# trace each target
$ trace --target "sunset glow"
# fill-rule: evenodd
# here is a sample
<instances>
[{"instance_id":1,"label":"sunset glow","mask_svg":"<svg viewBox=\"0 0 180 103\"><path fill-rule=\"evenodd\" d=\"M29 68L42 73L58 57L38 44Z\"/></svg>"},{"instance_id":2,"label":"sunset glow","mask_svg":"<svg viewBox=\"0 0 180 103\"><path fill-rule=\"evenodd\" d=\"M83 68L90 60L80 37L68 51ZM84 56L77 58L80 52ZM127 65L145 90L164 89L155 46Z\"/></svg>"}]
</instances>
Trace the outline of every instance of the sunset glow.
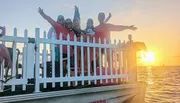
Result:
<instances>
[{"instance_id":1,"label":"sunset glow","mask_svg":"<svg viewBox=\"0 0 180 103\"><path fill-rule=\"evenodd\" d=\"M155 53L153 52L143 52L141 60L143 61L141 62L144 62L146 64L154 64L155 62Z\"/></svg>"}]
</instances>

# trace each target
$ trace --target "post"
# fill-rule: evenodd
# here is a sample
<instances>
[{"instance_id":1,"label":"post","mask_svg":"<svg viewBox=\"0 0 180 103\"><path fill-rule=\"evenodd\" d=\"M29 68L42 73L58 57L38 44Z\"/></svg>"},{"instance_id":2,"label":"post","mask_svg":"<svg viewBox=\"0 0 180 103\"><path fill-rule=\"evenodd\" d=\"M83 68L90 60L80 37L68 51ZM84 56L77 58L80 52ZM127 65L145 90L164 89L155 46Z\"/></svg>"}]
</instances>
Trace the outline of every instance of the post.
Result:
<instances>
[{"instance_id":1,"label":"post","mask_svg":"<svg viewBox=\"0 0 180 103\"><path fill-rule=\"evenodd\" d=\"M23 52L23 59L22 64L23 62L23 69L22 67L23 71L23 79L27 79L27 43L28 42L24 43ZM29 39L27 37L28 33L27 29L25 29L24 32L24 38ZM23 90L26 90L26 84L23 85Z\"/></svg>"},{"instance_id":2,"label":"post","mask_svg":"<svg viewBox=\"0 0 180 103\"><path fill-rule=\"evenodd\" d=\"M13 45L13 62L12 73L12 77L17 77L16 76L17 74L16 73L16 69L19 69L17 68L16 67L16 57L17 59L16 50L16 42L14 40ZM17 28L14 28L14 37L17 37ZM12 91L15 91L15 85L12 85ZM15 78L13 78L13 79L14 79Z\"/></svg>"},{"instance_id":3,"label":"post","mask_svg":"<svg viewBox=\"0 0 180 103\"><path fill-rule=\"evenodd\" d=\"M40 88L39 77L40 76L39 73L39 63L40 65L39 60L39 55L40 57L39 52L39 42L40 34L40 30L41 29L37 28L35 30L36 44L36 48L35 46L36 50L35 61L35 92L40 92Z\"/></svg>"}]
</instances>

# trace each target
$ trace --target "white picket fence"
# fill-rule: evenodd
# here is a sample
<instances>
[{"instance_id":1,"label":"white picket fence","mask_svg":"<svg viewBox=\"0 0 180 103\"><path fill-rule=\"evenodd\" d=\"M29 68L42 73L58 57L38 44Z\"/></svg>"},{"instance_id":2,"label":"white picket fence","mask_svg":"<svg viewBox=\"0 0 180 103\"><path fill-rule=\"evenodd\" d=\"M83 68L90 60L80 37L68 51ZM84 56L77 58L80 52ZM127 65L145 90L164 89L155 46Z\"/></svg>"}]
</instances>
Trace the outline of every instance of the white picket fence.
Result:
<instances>
[{"instance_id":1,"label":"white picket fence","mask_svg":"<svg viewBox=\"0 0 180 103\"><path fill-rule=\"evenodd\" d=\"M38 28L35 29L35 43L30 43L28 37L28 32L26 29L24 32L24 37L17 37L17 30L15 27L13 36L5 36L0 39L4 45L7 42L13 42L13 68L11 69L12 73L11 74L14 78L5 83L0 82L0 88L3 93L3 87L8 85L12 86L11 90L15 92L15 85L23 85L23 90L26 90L26 86L28 85L28 79L35 78L35 83L30 85L35 85L35 92L40 92L40 84L43 84L43 88L47 88L47 83L52 83L53 88L56 86L55 83L59 83L60 87L64 87L64 82L68 83L68 86L77 86L79 81L84 86L87 80L88 85L95 84L103 84L103 85L111 83L118 83L121 81L128 81L128 62L125 56L123 56L123 50L119 47L122 45L120 41L117 44L115 40L113 44L111 42L107 44L104 38L104 44L100 43L100 38L98 39L99 43L96 43L95 37L91 43L89 39L91 38L87 37L87 42L83 42L83 36L80 37L80 41L78 41L76 36L74 36L74 41L70 41L70 35L67 35L67 40L62 40L62 34L60 34L60 40L51 39L47 39L46 33L44 30L43 38L40 38L40 29ZM19 73L23 76L20 78L16 78L17 73L16 62L17 55L16 54L16 48L18 47L17 43L24 43L20 54L22 58L22 73ZM59 45L59 69L59 76L55 76L55 49L55 45ZM99 64L98 68L96 62L94 62L93 67L93 74L91 68L91 63L90 59L92 55L94 60L98 59L97 58L97 53L100 57L98 58ZM48 67L47 62L52 63L52 72L51 70L52 75L51 77L47 76L47 71ZM74 67L71 67L71 63L70 59L71 53L72 55L71 47L73 47L74 58ZM63 46L67 46L67 58L63 58ZM4 64L2 64L1 73L1 80L4 79ZM63 68L67 66L67 72L66 76L63 76ZM87 54L87 61L85 61L84 52L88 53ZM109 54L110 58L109 59L110 64L108 67L108 62L107 58ZM102 54L101 50L104 50L104 56L105 57L101 58ZM67 65L63 62L67 60ZM50 46L53 48L50 51ZM40 67L40 63L41 65L43 67ZM87 66L87 70L85 69ZM100 50L97 52L95 51ZM80 66L77 65L80 64Z\"/></svg>"}]
</instances>

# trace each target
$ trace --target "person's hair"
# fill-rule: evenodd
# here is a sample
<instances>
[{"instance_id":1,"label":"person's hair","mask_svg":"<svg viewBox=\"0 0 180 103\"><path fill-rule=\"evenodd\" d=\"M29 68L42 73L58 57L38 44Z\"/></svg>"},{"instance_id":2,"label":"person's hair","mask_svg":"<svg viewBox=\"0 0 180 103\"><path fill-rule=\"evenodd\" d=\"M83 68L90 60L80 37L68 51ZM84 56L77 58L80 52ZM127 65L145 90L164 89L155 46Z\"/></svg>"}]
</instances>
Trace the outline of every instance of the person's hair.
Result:
<instances>
[{"instance_id":1,"label":"person's hair","mask_svg":"<svg viewBox=\"0 0 180 103\"><path fill-rule=\"evenodd\" d=\"M92 30L95 31L95 29L93 24L93 22L94 24L93 19L89 18L87 21L87 23L88 25L88 22L92 22ZM86 25L86 29L85 30L89 29L88 28Z\"/></svg>"},{"instance_id":2,"label":"person's hair","mask_svg":"<svg viewBox=\"0 0 180 103\"><path fill-rule=\"evenodd\" d=\"M57 22L61 17L64 21L64 16L63 15L59 15L57 18Z\"/></svg>"}]
</instances>

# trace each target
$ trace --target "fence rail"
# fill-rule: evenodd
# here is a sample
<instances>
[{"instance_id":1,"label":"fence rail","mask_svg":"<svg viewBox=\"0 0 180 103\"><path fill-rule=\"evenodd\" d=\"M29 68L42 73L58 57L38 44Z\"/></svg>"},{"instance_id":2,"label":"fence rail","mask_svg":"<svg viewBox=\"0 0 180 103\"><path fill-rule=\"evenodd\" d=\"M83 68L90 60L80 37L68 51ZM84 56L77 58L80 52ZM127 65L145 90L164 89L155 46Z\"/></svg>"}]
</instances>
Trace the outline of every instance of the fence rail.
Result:
<instances>
[{"instance_id":1,"label":"fence rail","mask_svg":"<svg viewBox=\"0 0 180 103\"><path fill-rule=\"evenodd\" d=\"M128 82L128 73L129 61L126 56L125 51L122 47L123 44L119 41L118 44L115 40L112 45L112 41L107 42L106 38L102 44L101 41L103 41L99 38L94 38L96 37L91 38L87 35L86 42L84 37L82 35L79 39L78 37L67 34L67 40L62 40L62 34L60 34L60 40L51 39L47 39L47 35L45 31L43 33L43 38L40 37L40 29L38 28L35 29L35 43L29 41L28 34L27 30L24 31L24 37L17 37L17 30L15 27L13 36L5 36L0 39L1 42L6 45L6 42L10 42L13 44L11 50L12 48L12 60L13 66L8 73L12 78L5 83L0 82L0 88L2 93L5 86L11 86L11 91L16 91L15 85L22 85L22 90L27 90L27 87L29 84L34 85L34 92L40 92L40 85L43 84L43 88L47 88L48 83L52 83L52 88L57 87L57 82L59 87L83 85L101 85L118 84L122 82ZM4 62L1 66L1 80L5 80L5 70L8 68L4 68ZM23 43L22 47L18 47L17 43ZM18 57L16 49L21 49ZM21 63L22 67L21 68L16 65ZM64 50L67 51L65 54ZM23 61L20 63L19 61ZM21 73L18 72L21 71ZM20 75L20 77L17 76Z\"/></svg>"}]
</instances>

